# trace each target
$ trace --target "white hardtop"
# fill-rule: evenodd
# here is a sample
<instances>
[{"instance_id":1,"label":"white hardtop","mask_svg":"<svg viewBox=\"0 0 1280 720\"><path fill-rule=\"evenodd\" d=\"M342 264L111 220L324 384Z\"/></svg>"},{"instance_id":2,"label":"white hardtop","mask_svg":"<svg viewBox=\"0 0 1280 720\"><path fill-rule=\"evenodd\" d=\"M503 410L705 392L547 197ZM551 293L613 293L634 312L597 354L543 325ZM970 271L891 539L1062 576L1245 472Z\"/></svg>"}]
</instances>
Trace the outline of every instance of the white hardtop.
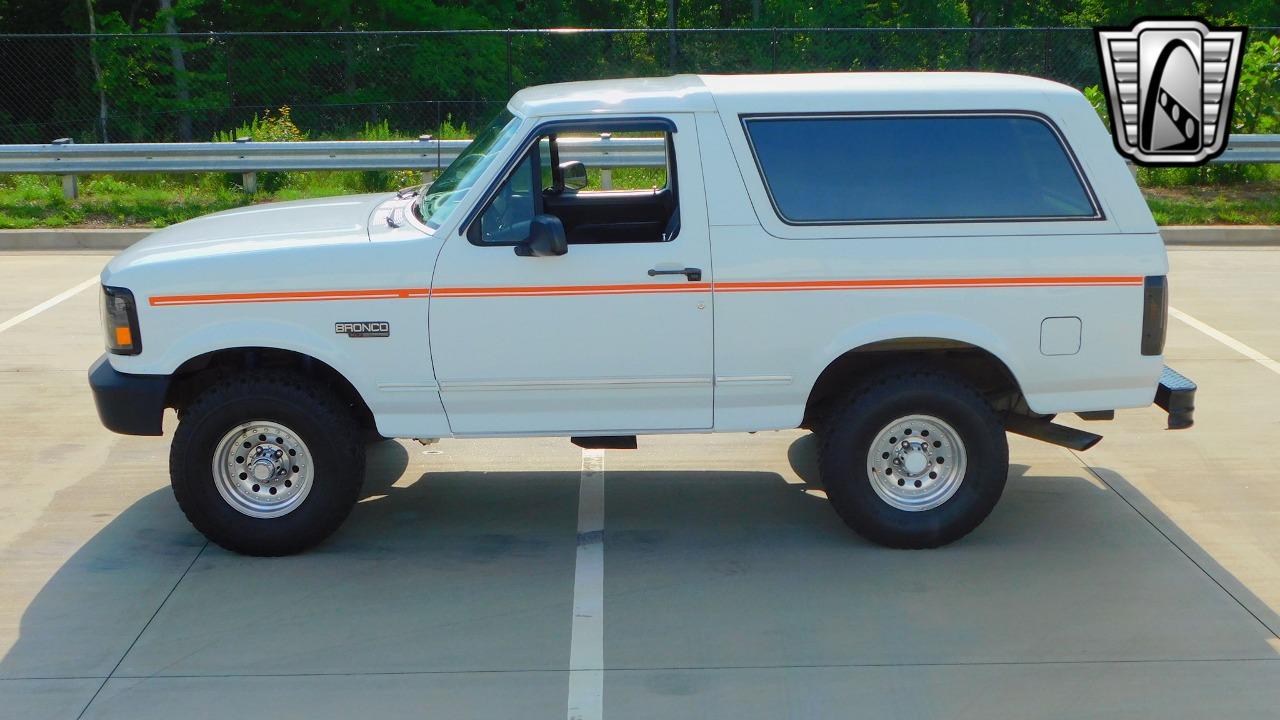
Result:
<instances>
[{"instance_id":1,"label":"white hardtop","mask_svg":"<svg viewBox=\"0 0 1280 720\"><path fill-rule=\"evenodd\" d=\"M1044 108L1052 96L1081 95L1077 90L1050 80L1011 74L960 72L858 72L832 73L736 75L678 75L661 78L631 78L550 84L523 89L510 100L509 109L515 114L527 117L608 114L637 114L661 112L721 112L745 113L962 109L1036 110Z\"/></svg>"}]
</instances>

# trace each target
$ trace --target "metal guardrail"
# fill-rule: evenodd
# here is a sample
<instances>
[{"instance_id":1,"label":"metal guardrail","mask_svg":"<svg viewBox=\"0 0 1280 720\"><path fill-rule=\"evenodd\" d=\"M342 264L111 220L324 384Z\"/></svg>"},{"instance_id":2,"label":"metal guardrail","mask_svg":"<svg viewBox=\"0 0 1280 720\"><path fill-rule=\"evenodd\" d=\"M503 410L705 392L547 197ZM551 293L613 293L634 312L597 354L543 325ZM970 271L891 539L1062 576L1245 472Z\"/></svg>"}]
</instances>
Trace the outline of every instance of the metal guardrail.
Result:
<instances>
[{"instance_id":1,"label":"metal guardrail","mask_svg":"<svg viewBox=\"0 0 1280 720\"><path fill-rule=\"evenodd\" d=\"M77 174L216 172L242 173L245 192L256 192L256 172L269 171L336 170L416 170L431 172L442 170L454 161L471 140L439 140L425 136L410 141L337 141L255 142L245 138L229 143L134 143L77 145L63 139L50 144L0 145L0 173L54 174L63 176L64 195L75 198ZM578 160L591 167L608 171L620 167L665 167L665 140L659 137L614 138L606 132L597 138L562 137L558 142L561 160Z\"/></svg>"},{"instance_id":2,"label":"metal guardrail","mask_svg":"<svg viewBox=\"0 0 1280 720\"><path fill-rule=\"evenodd\" d=\"M50 144L0 145L0 173L54 174L63 176L64 195L75 198L77 174L128 173L226 172L243 174L245 191L256 191L256 172L269 171L334 170L389 170L406 169L434 172L449 166L470 140L439 140L425 136L410 141L343 141L255 142L245 139L229 143L182 143L74 144L64 139ZM606 170L605 183L609 182L611 169L622 167L662 167L666 164L665 141L660 137L614 138L606 133L597 138L560 138L559 145L562 160L579 160L590 167ZM1214 163L1280 163L1280 135L1232 135L1226 150Z\"/></svg>"},{"instance_id":3,"label":"metal guardrail","mask_svg":"<svg viewBox=\"0 0 1280 720\"><path fill-rule=\"evenodd\" d=\"M1256 135L1243 134L1228 136L1228 146L1222 155L1211 162L1217 163L1275 163L1280 162L1280 134Z\"/></svg>"}]
</instances>

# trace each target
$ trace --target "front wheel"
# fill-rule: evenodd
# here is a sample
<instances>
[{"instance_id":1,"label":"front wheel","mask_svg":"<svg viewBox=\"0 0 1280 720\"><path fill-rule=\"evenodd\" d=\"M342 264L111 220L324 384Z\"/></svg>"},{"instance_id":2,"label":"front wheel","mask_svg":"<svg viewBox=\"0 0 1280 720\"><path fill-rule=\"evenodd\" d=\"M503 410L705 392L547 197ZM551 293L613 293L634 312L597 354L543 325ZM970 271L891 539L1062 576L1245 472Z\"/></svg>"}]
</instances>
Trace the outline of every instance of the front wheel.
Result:
<instances>
[{"instance_id":1,"label":"front wheel","mask_svg":"<svg viewBox=\"0 0 1280 720\"><path fill-rule=\"evenodd\" d=\"M306 379L276 372L261 372L226 378L204 390L184 411L171 448L170 467L171 481L177 502L193 525L212 541L229 550L247 555L270 556L293 554L322 541L338 528L357 501L364 474L364 445L359 426L344 405L326 389Z\"/></svg>"},{"instance_id":2,"label":"front wheel","mask_svg":"<svg viewBox=\"0 0 1280 720\"><path fill-rule=\"evenodd\" d=\"M928 548L947 544L967 534L986 518L1003 492L1008 470L1007 440L999 418L979 392L958 379L941 373L919 372L891 375L870 383L833 412L825 427L820 463L823 485L837 513L855 531L876 543L899 548Z\"/></svg>"}]
</instances>

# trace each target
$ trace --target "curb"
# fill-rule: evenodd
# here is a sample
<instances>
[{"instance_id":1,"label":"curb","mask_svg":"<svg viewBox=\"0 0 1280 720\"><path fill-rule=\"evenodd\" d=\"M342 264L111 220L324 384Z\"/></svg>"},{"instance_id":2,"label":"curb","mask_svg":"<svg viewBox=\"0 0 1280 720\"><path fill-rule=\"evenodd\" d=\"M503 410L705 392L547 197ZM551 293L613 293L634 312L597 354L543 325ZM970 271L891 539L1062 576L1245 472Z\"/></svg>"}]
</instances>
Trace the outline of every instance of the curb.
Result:
<instances>
[{"instance_id":1,"label":"curb","mask_svg":"<svg viewBox=\"0 0 1280 720\"><path fill-rule=\"evenodd\" d=\"M1175 247L1237 246L1280 246L1280 226L1257 225L1237 226L1169 226L1161 227L1160 231L1166 246Z\"/></svg>"},{"instance_id":2,"label":"curb","mask_svg":"<svg viewBox=\"0 0 1280 720\"><path fill-rule=\"evenodd\" d=\"M0 250L56 250L79 249L114 251L124 249L155 231L151 228L137 229L68 229L0 230ZM1280 226L1167 226L1159 229L1167 247L1185 247L1280 246Z\"/></svg>"},{"instance_id":3,"label":"curb","mask_svg":"<svg viewBox=\"0 0 1280 720\"><path fill-rule=\"evenodd\" d=\"M102 250L122 250L152 233L155 229L51 229L23 230L0 230L0 250L56 250L79 249Z\"/></svg>"}]
</instances>

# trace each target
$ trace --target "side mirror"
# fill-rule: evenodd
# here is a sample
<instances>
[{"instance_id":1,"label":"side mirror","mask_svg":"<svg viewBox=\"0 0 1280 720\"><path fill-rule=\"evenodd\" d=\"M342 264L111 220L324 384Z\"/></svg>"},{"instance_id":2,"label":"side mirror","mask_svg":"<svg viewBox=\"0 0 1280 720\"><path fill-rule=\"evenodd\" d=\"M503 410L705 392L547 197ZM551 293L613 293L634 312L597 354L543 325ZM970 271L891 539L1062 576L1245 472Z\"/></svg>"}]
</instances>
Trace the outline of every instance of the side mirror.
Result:
<instances>
[{"instance_id":1,"label":"side mirror","mask_svg":"<svg viewBox=\"0 0 1280 720\"><path fill-rule=\"evenodd\" d=\"M575 191L581 190L587 186L588 182L588 176L586 167L581 161L567 161L559 165L559 168L563 182L564 189Z\"/></svg>"},{"instance_id":2,"label":"side mirror","mask_svg":"<svg viewBox=\"0 0 1280 720\"><path fill-rule=\"evenodd\" d=\"M542 214L533 217L529 225L530 238L514 247L515 254L524 257L548 257L565 255L567 251L567 241L563 225L560 219L552 215Z\"/></svg>"}]
</instances>

